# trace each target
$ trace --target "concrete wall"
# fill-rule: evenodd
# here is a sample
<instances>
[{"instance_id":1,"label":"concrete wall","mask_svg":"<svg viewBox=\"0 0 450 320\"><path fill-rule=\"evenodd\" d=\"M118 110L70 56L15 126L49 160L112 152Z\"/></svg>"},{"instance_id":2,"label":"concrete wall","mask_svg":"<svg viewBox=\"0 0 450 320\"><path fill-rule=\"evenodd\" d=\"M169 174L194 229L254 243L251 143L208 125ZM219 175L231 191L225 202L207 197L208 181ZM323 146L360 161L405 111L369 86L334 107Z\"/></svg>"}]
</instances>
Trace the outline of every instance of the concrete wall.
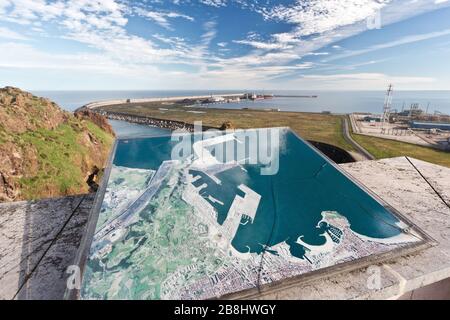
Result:
<instances>
[{"instance_id":1,"label":"concrete wall","mask_svg":"<svg viewBox=\"0 0 450 320\"><path fill-rule=\"evenodd\" d=\"M406 293L399 298L399 300L450 300L450 278L432 284Z\"/></svg>"}]
</instances>

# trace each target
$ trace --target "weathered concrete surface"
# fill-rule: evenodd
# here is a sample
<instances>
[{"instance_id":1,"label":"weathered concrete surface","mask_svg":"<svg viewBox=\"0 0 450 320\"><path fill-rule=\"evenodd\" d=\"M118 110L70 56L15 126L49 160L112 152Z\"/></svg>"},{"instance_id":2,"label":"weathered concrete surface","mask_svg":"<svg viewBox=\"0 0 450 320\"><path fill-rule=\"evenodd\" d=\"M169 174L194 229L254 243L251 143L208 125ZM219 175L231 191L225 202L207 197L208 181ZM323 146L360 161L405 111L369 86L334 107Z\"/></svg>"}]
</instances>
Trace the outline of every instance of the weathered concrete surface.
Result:
<instances>
[{"instance_id":1,"label":"weathered concrete surface","mask_svg":"<svg viewBox=\"0 0 450 320\"><path fill-rule=\"evenodd\" d=\"M360 162L342 165L345 170L414 222L432 237L440 243L436 246L407 257L402 257L378 266L381 275L381 289L369 289L368 282L370 275L365 268L300 285L280 291L264 294L260 299L367 299L408 298L414 295L403 294L450 277L450 211L408 162L404 157L384 160ZM0 299L61 299L64 293L66 280L65 270L73 261L82 236L93 200L93 194L86 197L71 197L33 202L20 202L0 205ZM414 163L440 193L450 202L450 169L411 159Z\"/></svg>"},{"instance_id":2,"label":"weathered concrete surface","mask_svg":"<svg viewBox=\"0 0 450 320\"><path fill-rule=\"evenodd\" d=\"M93 195L88 195L29 202L22 201L20 202L0 204L0 299L62 299L64 293L66 275L65 270L72 262L82 236L93 201Z\"/></svg>"},{"instance_id":3,"label":"weathered concrete surface","mask_svg":"<svg viewBox=\"0 0 450 320\"><path fill-rule=\"evenodd\" d=\"M450 278L446 279L421 288L409 292L400 297L399 300L434 300L441 299L446 296L446 299L450 299Z\"/></svg>"}]
</instances>

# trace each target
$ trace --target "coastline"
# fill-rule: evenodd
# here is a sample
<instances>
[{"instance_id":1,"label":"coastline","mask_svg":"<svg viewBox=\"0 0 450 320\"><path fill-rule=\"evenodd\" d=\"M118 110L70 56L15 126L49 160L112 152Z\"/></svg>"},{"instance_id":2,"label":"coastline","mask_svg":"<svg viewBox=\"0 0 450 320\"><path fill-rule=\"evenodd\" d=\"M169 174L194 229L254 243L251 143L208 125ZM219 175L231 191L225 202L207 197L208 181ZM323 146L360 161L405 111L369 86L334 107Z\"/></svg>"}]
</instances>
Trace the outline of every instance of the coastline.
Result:
<instances>
[{"instance_id":1,"label":"coastline","mask_svg":"<svg viewBox=\"0 0 450 320\"><path fill-rule=\"evenodd\" d=\"M317 112L283 111L272 109L244 108L239 109L214 107L210 108L202 104L192 105L198 97L210 99L215 96L197 96L184 97L154 98L131 100L117 100L88 103L76 111L87 110L102 115L110 120L121 121L128 123L147 126L167 130L182 130L193 133L195 121L202 121L202 130L220 129L224 123L229 122L228 113L247 115L254 119L259 118L263 115L277 117L289 117L294 114L299 117L319 117L323 125L331 126L343 116L327 112L317 113ZM307 140L328 157L337 163L349 163L361 157L351 153L353 147L344 148L338 144L323 140L312 139L306 136ZM277 125L271 121L264 121L256 127L290 126L286 124ZM230 122L238 128L246 129L254 127L255 123L250 126L238 123ZM225 102L213 102L210 104L229 104ZM214 118L216 123L210 123L209 118ZM230 94L226 97L236 97L236 94ZM218 113L211 117L210 112Z\"/></svg>"},{"instance_id":2,"label":"coastline","mask_svg":"<svg viewBox=\"0 0 450 320\"><path fill-rule=\"evenodd\" d=\"M378 113L382 111L385 90L346 90L342 91L330 90L278 90L274 89L269 91L275 95L273 101L266 100L247 103L249 107L262 108L276 107L284 111L319 112L326 110L336 114L342 114L355 112L372 113ZM115 100L126 101L126 99L159 99L163 97L204 96L218 96L243 92L239 90L113 90L103 90L98 91L92 90L52 91L32 90L36 95L48 97L69 112L91 103ZM429 91L417 90L400 91L395 91L392 108L400 110L404 107L408 107L412 103L418 103L425 108L429 105L429 112L439 111L445 114L450 113L450 91ZM296 98L279 98L279 96L304 96L319 95L315 99ZM242 101L241 105L230 103L223 107L228 108L241 108Z\"/></svg>"},{"instance_id":3,"label":"coastline","mask_svg":"<svg viewBox=\"0 0 450 320\"><path fill-rule=\"evenodd\" d=\"M226 122L231 122L234 127L245 129L257 127L277 126L281 127L286 126L290 127L320 150L337 163L346 163L349 155L352 160L377 159L388 157L405 155L441 165L448 166L448 154L435 149L423 147L419 148L412 144L384 139L377 142L380 147L374 148L370 141L359 135L353 139L346 139L353 134L349 123L348 133L346 136L346 115L334 112L325 112L299 111L300 107L294 111L269 108L263 108L263 103L278 105L277 98L264 100L260 103L246 100L236 103L217 103L212 106L203 104L193 105L195 98L179 102L179 97L171 97L172 102L161 100L165 98L149 99L154 102L141 103L137 102L120 104L106 105L107 101L102 103L103 107L92 107L91 111L101 113L110 119L121 120L131 123L171 130L182 129L191 132L195 121L201 121L206 129L216 129ZM301 100L291 99L296 104ZM355 145L352 140L356 142L360 147ZM251 104L254 107L245 107ZM368 150L362 153L361 149ZM310 101L314 99L302 101Z\"/></svg>"},{"instance_id":4,"label":"coastline","mask_svg":"<svg viewBox=\"0 0 450 320\"><path fill-rule=\"evenodd\" d=\"M125 104L141 103L160 102L172 102L184 100L192 100L202 99L215 98L219 97L226 98L240 97L246 95L243 93L232 93L234 94L210 95L200 95L186 96L164 97L145 98L141 98L131 99L132 98L122 99L106 100L90 102L91 103L86 104L79 109L85 108L92 109L100 107L107 106Z\"/></svg>"}]
</instances>

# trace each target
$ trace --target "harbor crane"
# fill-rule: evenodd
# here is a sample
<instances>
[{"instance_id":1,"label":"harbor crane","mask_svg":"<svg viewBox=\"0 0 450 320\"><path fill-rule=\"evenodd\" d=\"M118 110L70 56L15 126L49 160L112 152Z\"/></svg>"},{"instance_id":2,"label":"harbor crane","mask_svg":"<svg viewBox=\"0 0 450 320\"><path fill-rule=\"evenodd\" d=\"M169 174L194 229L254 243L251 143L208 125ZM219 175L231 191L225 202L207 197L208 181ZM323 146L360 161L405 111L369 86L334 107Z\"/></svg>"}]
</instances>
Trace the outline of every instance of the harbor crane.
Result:
<instances>
[{"instance_id":1,"label":"harbor crane","mask_svg":"<svg viewBox=\"0 0 450 320\"><path fill-rule=\"evenodd\" d=\"M393 86L394 85L390 84L386 93L383 109L383 114L381 120L381 133L384 133L386 130L386 125L389 123L391 111L392 102L393 94Z\"/></svg>"}]
</instances>

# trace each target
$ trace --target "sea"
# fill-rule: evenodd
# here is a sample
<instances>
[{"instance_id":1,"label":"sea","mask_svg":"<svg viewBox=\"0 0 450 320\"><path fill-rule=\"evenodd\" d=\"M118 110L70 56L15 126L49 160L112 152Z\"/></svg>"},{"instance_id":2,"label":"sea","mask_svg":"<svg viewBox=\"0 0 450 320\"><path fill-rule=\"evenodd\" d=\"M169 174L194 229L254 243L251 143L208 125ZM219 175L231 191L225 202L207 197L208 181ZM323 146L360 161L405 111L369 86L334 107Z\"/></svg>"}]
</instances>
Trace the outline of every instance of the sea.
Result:
<instances>
[{"instance_id":1,"label":"sea","mask_svg":"<svg viewBox=\"0 0 450 320\"><path fill-rule=\"evenodd\" d=\"M337 114L359 112L382 113L386 93L382 91L321 91L289 90L267 91L235 90L160 90L118 91L34 91L33 94L49 98L57 103L65 110L72 111L90 102L115 99L123 99L204 95L217 95L231 93L256 92L262 94L271 94L283 96L318 96L314 98L306 97L278 97L271 99L255 101L243 101L239 103L228 103L218 104L213 107L234 109L249 108L263 109L272 108L282 111L313 112L329 112ZM439 112L445 114L450 114L450 91L394 91L392 108L399 111L409 109L412 104L419 104L420 108L430 113ZM154 133L147 131L153 129L146 126L124 124L116 121L112 124L118 135L145 134Z\"/></svg>"}]
</instances>

